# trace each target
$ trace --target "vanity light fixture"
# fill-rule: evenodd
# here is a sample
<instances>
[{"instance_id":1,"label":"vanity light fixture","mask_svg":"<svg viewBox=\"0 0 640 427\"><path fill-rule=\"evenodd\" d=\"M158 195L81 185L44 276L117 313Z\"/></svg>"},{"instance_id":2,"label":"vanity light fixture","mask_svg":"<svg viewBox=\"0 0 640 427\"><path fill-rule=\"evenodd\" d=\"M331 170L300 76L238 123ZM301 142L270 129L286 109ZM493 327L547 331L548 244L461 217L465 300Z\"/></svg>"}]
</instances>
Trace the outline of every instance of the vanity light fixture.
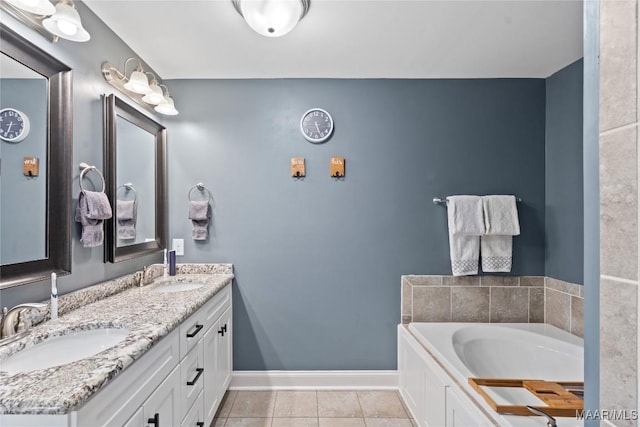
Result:
<instances>
[{"instance_id":1,"label":"vanity light fixture","mask_svg":"<svg viewBox=\"0 0 640 427\"><path fill-rule=\"evenodd\" d=\"M177 115L178 113L173 100L169 94L169 90L164 84L160 84L153 73L145 71L140 60L132 57L126 60L124 64L124 72L120 71L108 62L102 63L102 73L105 80L120 91L152 113L157 112L166 115ZM137 61L137 66L127 78L127 66L130 61ZM146 74L151 75L151 82L150 84ZM165 93L162 88L166 89L166 96Z\"/></svg>"},{"instance_id":2,"label":"vanity light fixture","mask_svg":"<svg viewBox=\"0 0 640 427\"><path fill-rule=\"evenodd\" d=\"M83 28L79 14L71 0L60 0L55 7L55 13L42 21L43 26L50 32L55 35L62 38L73 41L84 42L90 39L89 33Z\"/></svg>"},{"instance_id":3,"label":"vanity light fixture","mask_svg":"<svg viewBox=\"0 0 640 427\"><path fill-rule=\"evenodd\" d=\"M164 100L153 109L158 112L165 115L176 115L179 113L175 107L174 101L172 97L170 96L168 88L164 84L159 86L166 88L167 93L164 97Z\"/></svg>"},{"instance_id":4,"label":"vanity light fixture","mask_svg":"<svg viewBox=\"0 0 640 427\"><path fill-rule=\"evenodd\" d=\"M3 10L49 39L53 42L57 42L61 38L73 41L84 42L90 40L90 34L83 28L79 14L71 0L59 0L55 6L48 0L2 0L0 3Z\"/></svg>"},{"instance_id":5,"label":"vanity light fixture","mask_svg":"<svg viewBox=\"0 0 640 427\"><path fill-rule=\"evenodd\" d=\"M253 30L262 35L268 37L279 37L289 33L308 12L310 5L310 0L231 0L233 5L239 14L245 19L247 23Z\"/></svg>"},{"instance_id":6,"label":"vanity light fixture","mask_svg":"<svg viewBox=\"0 0 640 427\"><path fill-rule=\"evenodd\" d=\"M44 16L53 15L56 11L55 7L50 1L46 0L3 0L21 10L35 15Z\"/></svg>"}]
</instances>

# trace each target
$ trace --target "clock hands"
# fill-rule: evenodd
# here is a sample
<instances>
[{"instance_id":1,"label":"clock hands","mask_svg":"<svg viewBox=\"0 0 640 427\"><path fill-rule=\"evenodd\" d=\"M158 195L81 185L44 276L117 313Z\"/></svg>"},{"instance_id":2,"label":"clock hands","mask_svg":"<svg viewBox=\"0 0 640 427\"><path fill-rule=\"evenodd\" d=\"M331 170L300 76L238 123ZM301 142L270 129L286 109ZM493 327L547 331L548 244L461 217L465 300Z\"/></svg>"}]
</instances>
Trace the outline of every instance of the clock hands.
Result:
<instances>
[{"instance_id":1,"label":"clock hands","mask_svg":"<svg viewBox=\"0 0 640 427\"><path fill-rule=\"evenodd\" d=\"M7 133L11 131L11 127L13 126L13 121L11 121L10 120L9 125L6 131Z\"/></svg>"},{"instance_id":2,"label":"clock hands","mask_svg":"<svg viewBox=\"0 0 640 427\"><path fill-rule=\"evenodd\" d=\"M321 132L317 123L317 122L314 121L315 126L319 134Z\"/></svg>"}]
</instances>

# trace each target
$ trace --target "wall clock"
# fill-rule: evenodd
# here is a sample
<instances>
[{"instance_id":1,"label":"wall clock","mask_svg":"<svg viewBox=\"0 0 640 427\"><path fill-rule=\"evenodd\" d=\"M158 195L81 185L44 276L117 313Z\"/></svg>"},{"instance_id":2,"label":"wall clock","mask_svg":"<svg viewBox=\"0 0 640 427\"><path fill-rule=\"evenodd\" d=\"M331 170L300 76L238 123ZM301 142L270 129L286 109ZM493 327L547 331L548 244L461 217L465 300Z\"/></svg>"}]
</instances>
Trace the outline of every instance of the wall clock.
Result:
<instances>
[{"instance_id":1,"label":"wall clock","mask_svg":"<svg viewBox=\"0 0 640 427\"><path fill-rule=\"evenodd\" d=\"M10 142L19 142L26 138L29 133L30 127L29 117L24 113L13 108L5 108L0 110L0 139Z\"/></svg>"},{"instance_id":2,"label":"wall clock","mask_svg":"<svg viewBox=\"0 0 640 427\"><path fill-rule=\"evenodd\" d=\"M313 143L321 143L327 140L333 132L334 124L332 117L327 111L319 108L312 108L303 114L300 123L300 129L304 137L309 141Z\"/></svg>"}]
</instances>

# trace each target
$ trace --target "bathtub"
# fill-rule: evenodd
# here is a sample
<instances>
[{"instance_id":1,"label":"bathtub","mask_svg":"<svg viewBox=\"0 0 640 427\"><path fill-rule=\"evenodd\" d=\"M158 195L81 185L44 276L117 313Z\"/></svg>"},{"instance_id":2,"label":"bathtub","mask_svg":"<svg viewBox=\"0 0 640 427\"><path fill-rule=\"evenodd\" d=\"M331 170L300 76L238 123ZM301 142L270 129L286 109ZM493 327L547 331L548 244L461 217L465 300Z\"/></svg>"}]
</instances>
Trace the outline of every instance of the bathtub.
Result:
<instances>
[{"instance_id":1,"label":"bathtub","mask_svg":"<svg viewBox=\"0 0 640 427\"><path fill-rule=\"evenodd\" d=\"M496 414L468 384L468 377L538 379L556 381L583 381L583 340L550 325L540 324L427 323L412 323L407 326L399 325L398 366L400 391L417 421L421 427L461 425L530 427L547 425L543 417L525 417ZM540 405L540 401L525 390L510 388L485 388L488 394L498 403ZM558 426L582 426L582 421L571 418L558 418ZM457 413L450 408L457 403ZM424 378L421 384L416 378ZM457 422L450 420L457 417Z\"/></svg>"}]
</instances>

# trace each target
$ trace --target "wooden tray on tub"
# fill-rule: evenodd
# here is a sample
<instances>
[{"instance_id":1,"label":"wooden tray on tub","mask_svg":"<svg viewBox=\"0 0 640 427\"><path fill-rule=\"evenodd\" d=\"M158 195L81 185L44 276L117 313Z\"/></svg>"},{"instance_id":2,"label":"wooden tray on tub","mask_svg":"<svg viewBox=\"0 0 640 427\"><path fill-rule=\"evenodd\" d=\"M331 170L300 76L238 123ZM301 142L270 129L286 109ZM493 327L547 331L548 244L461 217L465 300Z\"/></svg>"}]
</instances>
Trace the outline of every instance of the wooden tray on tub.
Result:
<instances>
[{"instance_id":1,"label":"wooden tray on tub","mask_svg":"<svg viewBox=\"0 0 640 427\"><path fill-rule=\"evenodd\" d=\"M482 387L516 387L526 389L548 406L532 406L552 416L563 417L575 417L577 412L583 411L583 400L584 382L554 382L539 380L511 379L481 378L469 378L468 382L485 400L497 413L527 416L536 416L524 405L516 405L498 404L490 397Z\"/></svg>"}]
</instances>

